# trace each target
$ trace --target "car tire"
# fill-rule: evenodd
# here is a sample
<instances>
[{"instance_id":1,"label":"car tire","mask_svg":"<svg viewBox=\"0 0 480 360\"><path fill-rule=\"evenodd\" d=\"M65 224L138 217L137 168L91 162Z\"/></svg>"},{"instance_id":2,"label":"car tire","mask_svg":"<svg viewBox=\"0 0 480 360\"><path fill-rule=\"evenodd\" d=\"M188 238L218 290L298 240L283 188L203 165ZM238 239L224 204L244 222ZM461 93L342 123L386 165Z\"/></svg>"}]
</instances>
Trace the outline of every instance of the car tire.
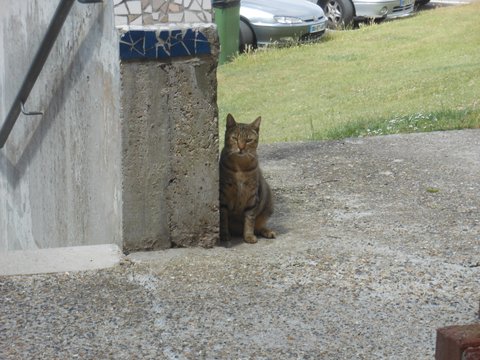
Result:
<instances>
[{"instance_id":1,"label":"car tire","mask_svg":"<svg viewBox=\"0 0 480 360\"><path fill-rule=\"evenodd\" d=\"M430 0L416 0L415 3L416 6L424 6L430 2Z\"/></svg>"},{"instance_id":2,"label":"car tire","mask_svg":"<svg viewBox=\"0 0 480 360\"><path fill-rule=\"evenodd\" d=\"M256 44L255 37L253 31L248 23L242 19L240 21L239 42L239 48L240 52L244 52L249 50L250 49L256 48Z\"/></svg>"},{"instance_id":3,"label":"car tire","mask_svg":"<svg viewBox=\"0 0 480 360\"><path fill-rule=\"evenodd\" d=\"M336 29L348 27L353 26L353 22L355 14L354 7L350 0L319 0L317 4L321 6L328 20L328 24L329 28Z\"/></svg>"}]
</instances>

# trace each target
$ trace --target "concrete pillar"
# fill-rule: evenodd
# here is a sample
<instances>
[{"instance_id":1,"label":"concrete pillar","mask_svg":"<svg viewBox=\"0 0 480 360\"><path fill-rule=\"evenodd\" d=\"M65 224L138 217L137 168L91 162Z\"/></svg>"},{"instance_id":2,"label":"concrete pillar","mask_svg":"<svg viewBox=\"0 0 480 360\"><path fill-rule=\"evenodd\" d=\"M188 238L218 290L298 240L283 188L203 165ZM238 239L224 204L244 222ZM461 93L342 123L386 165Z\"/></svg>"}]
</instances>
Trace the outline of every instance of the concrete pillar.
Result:
<instances>
[{"instance_id":1,"label":"concrete pillar","mask_svg":"<svg viewBox=\"0 0 480 360\"><path fill-rule=\"evenodd\" d=\"M218 237L218 127L216 100L216 70L219 45L215 26L211 24L210 1L152 1L120 1L115 8L116 22L119 33L122 93L122 134L123 220L124 250L129 251L167 248L173 246L197 246L210 247L216 244Z\"/></svg>"}]
</instances>

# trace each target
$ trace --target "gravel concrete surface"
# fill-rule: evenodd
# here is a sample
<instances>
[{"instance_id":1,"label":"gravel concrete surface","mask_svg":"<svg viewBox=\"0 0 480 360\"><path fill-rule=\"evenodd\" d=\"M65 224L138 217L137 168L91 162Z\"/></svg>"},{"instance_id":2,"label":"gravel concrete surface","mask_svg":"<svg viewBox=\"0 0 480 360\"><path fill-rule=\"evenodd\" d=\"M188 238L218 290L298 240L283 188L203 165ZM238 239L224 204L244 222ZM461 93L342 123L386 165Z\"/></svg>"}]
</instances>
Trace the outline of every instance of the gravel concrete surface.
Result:
<instances>
[{"instance_id":1,"label":"gravel concrete surface","mask_svg":"<svg viewBox=\"0 0 480 360\"><path fill-rule=\"evenodd\" d=\"M270 224L279 233L275 240L260 239L259 244L249 245L237 240L230 246L211 249L173 249L161 252L131 254L115 267L107 270L41 275L0 277L0 359L380 359L432 359L435 348L435 332L438 327L479 322L480 278L480 130L458 131L352 139L337 141L264 145L260 149L263 170L275 193L276 211Z\"/></svg>"}]
</instances>

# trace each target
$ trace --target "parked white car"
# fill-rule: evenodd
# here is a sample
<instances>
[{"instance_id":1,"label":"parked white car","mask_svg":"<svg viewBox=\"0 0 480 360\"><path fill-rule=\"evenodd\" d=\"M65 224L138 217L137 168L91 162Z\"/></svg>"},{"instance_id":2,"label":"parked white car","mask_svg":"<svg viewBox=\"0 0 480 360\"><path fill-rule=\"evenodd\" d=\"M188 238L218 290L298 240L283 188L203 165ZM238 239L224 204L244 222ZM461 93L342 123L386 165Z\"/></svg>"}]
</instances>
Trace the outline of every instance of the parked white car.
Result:
<instances>
[{"instance_id":1,"label":"parked white car","mask_svg":"<svg viewBox=\"0 0 480 360\"><path fill-rule=\"evenodd\" d=\"M329 27L335 28L352 25L354 21L361 21L370 19L374 20L381 19L389 19L407 16L411 15L414 10L415 0L308 0L321 6L328 20Z\"/></svg>"},{"instance_id":2,"label":"parked white car","mask_svg":"<svg viewBox=\"0 0 480 360\"><path fill-rule=\"evenodd\" d=\"M255 48L275 44L279 45L287 43L301 42L313 40L321 37L325 32L327 25L327 20L321 7L313 4L306 0L242 0L240 7L240 50L244 50L250 47Z\"/></svg>"}]
</instances>

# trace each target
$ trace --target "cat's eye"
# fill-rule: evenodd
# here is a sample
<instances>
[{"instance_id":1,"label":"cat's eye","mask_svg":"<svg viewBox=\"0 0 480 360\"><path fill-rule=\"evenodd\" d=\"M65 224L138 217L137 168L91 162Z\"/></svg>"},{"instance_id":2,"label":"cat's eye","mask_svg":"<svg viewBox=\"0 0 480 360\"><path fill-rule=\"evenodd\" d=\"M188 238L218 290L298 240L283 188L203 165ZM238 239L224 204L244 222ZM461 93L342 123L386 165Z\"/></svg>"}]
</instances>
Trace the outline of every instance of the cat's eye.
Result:
<instances>
[{"instance_id":1,"label":"cat's eye","mask_svg":"<svg viewBox=\"0 0 480 360\"><path fill-rule=\"evenodd\" d=\"M254 140L251 138L247 138L246 142L248 143L252 143Z\"/></svg>"},{"instance_id":2,"label":"cat's eye","mask_svg":"<svg viewBox=\"0 0 480 360\"><path fill-rule=\"evenodd\" d=\"M239 139L235 136L233 136L230 138L234 141L237 141Z\"/></svg>"}]
</instances>

